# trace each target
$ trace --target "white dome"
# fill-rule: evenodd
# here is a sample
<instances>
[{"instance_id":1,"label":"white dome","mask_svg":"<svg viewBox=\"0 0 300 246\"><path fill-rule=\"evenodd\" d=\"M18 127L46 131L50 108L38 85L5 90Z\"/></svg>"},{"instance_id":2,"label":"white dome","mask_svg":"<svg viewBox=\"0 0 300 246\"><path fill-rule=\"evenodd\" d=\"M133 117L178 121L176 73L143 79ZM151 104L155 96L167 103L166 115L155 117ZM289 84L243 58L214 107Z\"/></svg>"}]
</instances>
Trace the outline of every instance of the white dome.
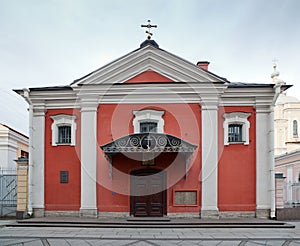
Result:
<instances>
[{"instance_id":1,"label":"white dome","mask_svg":"<svg viewBox=\"0 0 300 246\"><path fill-rule=\"evenodd\" d=\"M287 96L286 94L280 94L280 95L277 100L276 103L276 105L290 103L295 103L300 102L300 100L295 97L291 96Z\"/></svg>"}]
</instances>

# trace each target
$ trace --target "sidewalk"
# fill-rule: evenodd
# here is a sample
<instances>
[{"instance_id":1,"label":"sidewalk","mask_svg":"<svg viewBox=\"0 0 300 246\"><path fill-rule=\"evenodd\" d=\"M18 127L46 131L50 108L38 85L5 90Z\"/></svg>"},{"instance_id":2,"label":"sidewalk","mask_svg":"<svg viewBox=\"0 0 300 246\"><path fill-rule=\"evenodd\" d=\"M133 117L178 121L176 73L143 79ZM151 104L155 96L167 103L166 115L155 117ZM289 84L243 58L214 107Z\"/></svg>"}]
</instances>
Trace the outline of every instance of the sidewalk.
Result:
<instances>
[{"instance_id":1,"label":"sidewalk","mask_svg":"<svg viewBox=\"0 0 300 246\"><path fill-rule=\"evenodd\" d=\"M114 218L116 219L108 218L100 218L96 219L90 218L68 217L43 217L41 218L34 218L22 220L18 220L13 226L20 227L34 226L41 227L73 227L96 228L293 228L294 226L288 223L274 220L250 218L230 219L202 219L192 218L188 219L160 218L151 217L145 218Z\"/></svg>"},{"instance_id":2,"label":"sidewalk","mask_svg":"<svg viewBox=\"0 0 300 246\"><path fill-rule=\"evenodd\" d=\"M85 228L63 227L33 227L29 226L20 228L8 226L0 228L0 245L13 245L17 244L32 245L150 245L228 245L300 245L300 222L289 222L296 227L294 228L202 228L134 228Z\"/></svg>"},{"instance_id":3,"label":"sidewalk","mask_svg":"<svg viewBox=\"0 0 300 246\"><path fill-rule=\"evenodd\" d=\"M11 220L0 219L0 229L2 227L16 223L16 220L10 219Z\"/></svg>"}]
</instances>

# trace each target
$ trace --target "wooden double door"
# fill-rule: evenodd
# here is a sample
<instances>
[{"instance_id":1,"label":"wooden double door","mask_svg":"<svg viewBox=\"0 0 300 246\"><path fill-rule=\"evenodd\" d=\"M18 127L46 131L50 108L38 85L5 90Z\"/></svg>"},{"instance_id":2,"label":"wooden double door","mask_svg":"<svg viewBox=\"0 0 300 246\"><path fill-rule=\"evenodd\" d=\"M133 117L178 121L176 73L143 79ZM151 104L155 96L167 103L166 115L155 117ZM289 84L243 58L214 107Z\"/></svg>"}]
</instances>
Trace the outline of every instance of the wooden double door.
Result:
<instances>
[{"instance_id":1,"label":"wooden double door","mask_svg":"<svg viewBox=\"0 0 300 246\"><path fill-rule=\"evenodd\" d=\"M166 172L162 170L153 168L145 168L141 169L135 170L131 172L131 185L130 208L130 215L137 217L161 217L167 214L166 197Z\"/></svg>"}]
</instances>

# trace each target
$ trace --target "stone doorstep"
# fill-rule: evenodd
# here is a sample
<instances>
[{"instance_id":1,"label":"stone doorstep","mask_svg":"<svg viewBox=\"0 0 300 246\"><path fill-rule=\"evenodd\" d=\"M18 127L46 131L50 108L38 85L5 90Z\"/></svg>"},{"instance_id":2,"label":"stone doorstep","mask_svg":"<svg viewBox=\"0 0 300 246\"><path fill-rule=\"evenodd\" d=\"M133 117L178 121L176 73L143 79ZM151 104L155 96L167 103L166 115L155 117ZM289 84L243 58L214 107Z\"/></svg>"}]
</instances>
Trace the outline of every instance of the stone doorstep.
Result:
<instances>
[{"instance_id":1,"label":"stone doorstep","mask_svg":"<svg viewBox=\"0 0 300 246\"><path fill-rule=\"evenodd\" d=\"M144 221L145 222L168 222L172 220L168 217L129 217L125 220L127 221L140 222Z\"/></svg>"}]
</instances>

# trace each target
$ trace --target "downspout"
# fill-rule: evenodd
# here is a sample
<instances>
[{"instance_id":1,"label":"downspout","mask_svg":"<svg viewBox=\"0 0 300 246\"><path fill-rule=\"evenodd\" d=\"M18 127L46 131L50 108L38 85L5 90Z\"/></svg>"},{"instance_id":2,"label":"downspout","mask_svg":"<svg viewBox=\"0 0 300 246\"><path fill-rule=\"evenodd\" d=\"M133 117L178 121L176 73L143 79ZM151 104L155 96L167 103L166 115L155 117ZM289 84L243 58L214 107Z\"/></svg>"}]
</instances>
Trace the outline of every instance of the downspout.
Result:
<instances>
[{"instance_id":1,"label":"downspout","mask_svg":"<svg viewBox=\"0 0 300 246\"><path fill-rule=\"evenodd\" d=\"M270 130L269 134L270 150L269 152L270 156L270 168L271 182L270 186L271 198L271 205L270 218L273 219L276 217L276 213L275 186L275 168L274 149L274 107L277 100L281 92L281 83L278 83L274 85L275 92L270 109Z\"/></svg>"},{"instance_id":2,"label":"downspout","mask_svg":"<svg viewBox=\"0 0 300 246\"><path fill-rule=\"evenodd\" d=\"M29 163L28 168L29 166L28 175L28 199L27 214L30 216L32 216L33 212L32 199L32 193L33 179L32 175L33 171L33 161L32 157L33 149L33 143L32 139L33 135L33 123L32 125L33 117L33 106L31 101L29 97L30 90L26 88L23 89L24 95L24 97L26 101L29 105Z\"/></svg>"}]
</instances>

